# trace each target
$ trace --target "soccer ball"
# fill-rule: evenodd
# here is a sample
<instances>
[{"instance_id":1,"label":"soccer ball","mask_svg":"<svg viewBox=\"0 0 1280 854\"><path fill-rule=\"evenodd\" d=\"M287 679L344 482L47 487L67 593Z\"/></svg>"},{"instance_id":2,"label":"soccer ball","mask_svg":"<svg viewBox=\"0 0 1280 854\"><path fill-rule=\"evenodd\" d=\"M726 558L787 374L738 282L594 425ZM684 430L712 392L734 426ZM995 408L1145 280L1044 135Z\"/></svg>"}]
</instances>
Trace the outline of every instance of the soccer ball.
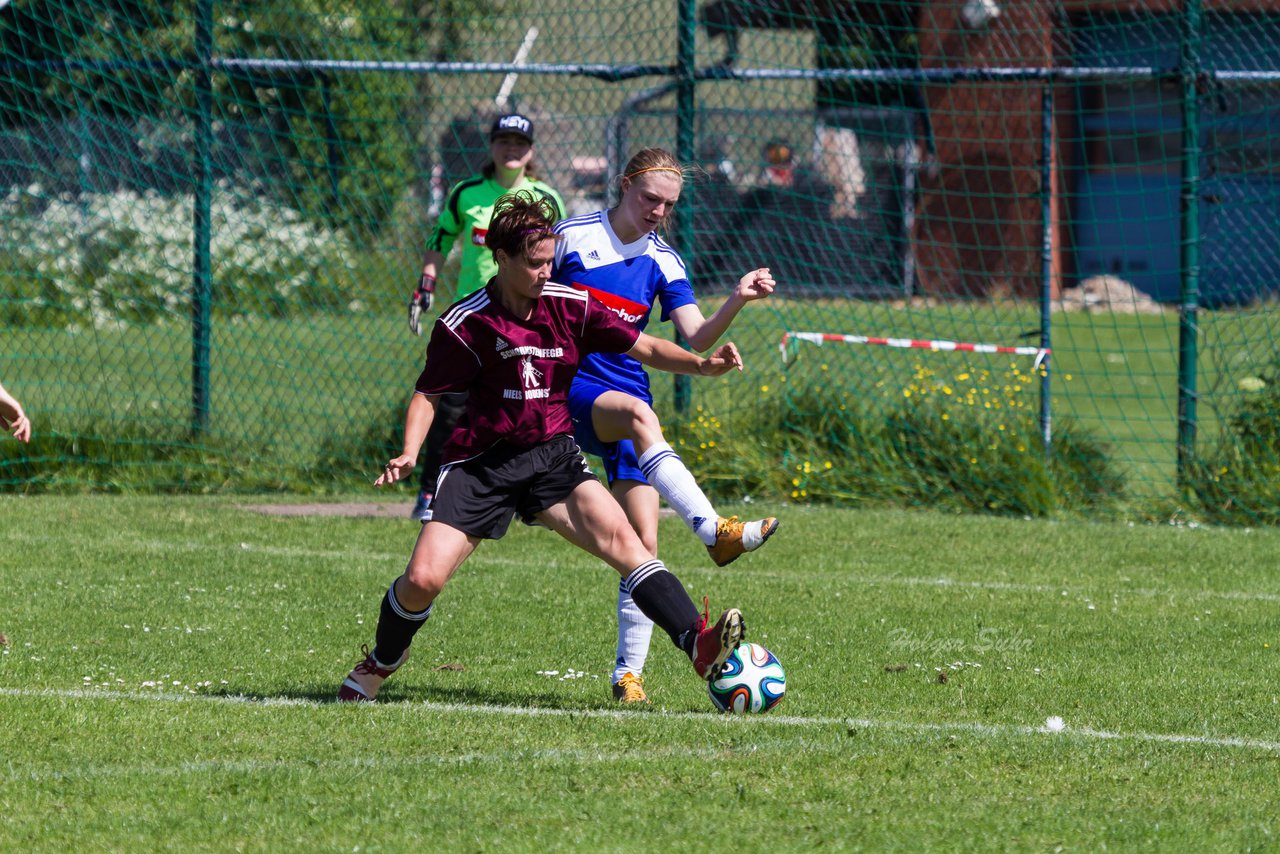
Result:
<instances>
[{"instance_id":1,"label":"soccer ball","mask_svg":"<svg viewBox=\"0 0 1280 854\"><path fill-rule=\"evenodd\" d=\"M786 686L785 673L779 661L771 651L760 645L743 642L727 659L720 674L708 682L708 690L713 704L721 711L732 713L763 713L777 705L784 697Z\"/></svg>"}]
</instances>

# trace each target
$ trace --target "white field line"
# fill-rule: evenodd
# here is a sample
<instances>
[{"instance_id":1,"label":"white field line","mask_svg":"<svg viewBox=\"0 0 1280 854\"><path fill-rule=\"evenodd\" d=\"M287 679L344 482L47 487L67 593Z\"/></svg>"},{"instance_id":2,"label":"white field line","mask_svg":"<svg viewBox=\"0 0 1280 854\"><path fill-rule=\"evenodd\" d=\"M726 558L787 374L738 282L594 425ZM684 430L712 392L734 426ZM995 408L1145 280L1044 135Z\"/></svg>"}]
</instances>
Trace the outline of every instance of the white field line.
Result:
<instances>
[{"instance_id":1,"label":"white field line","mask_svg":"<svg viewBox=\"0 0 1280 854\"><path fill-rule=\"evenodd\" d=\"M1025 726L968 722L944 723L923 723L897 720L847 717L811 717L782 715L738 716L706 712L631 711L599 709L552 709L501 705L427 702L419 704L428 712L516 717L624 720L636 726L649 719L712 721L728 726L837 727L895 731L913 734L959 733L987 737L1062 737L1091 740L1122 741L1243 749L1280 753L1280 742L1244 737L1137 732L1117 732L1068 726L1062 731L1052 732L1041 726ZM292 698L255 698L236 695L173 694L106 690L0 688L0 697L106 700L185 703L190 702L260 706L325 707L336 703Z\"/></svg>"},{"instance_id":2,"label":"white field line","mask_svg":"<svg viewBox=\"0 0 1280 854\"><path fill-rule=\"evenodd\" d=\"M843 583L870 586L901 586L991 590L995 591L1061 594L1098 598L1109 595L1151 598L1186 598L1204 600L1220 599L1237 601L1280 602L1280 594L1257 591L1228 591L1167 589L1143 587L1110 589L1092 593L1086 588L1013 582L957 579L945 576L928 577L888 575L818 574L800 570L776 569L762 570L745 567L734 572L749 572L753 577L795 581L800 578L820 579L827 583ZM352 550L313 549L252 543L230 544L214 544L191 541L136 541L105 544L106 548L150 552L219 552L244 555L257 554L305 560L332 560L354 565L373 561L401 565L407 562L412 548L411 538L406 538L404 550L395 552L376 552ZM493 566L528 567L528 561L503 555L503 547L491 545L476 552L471 561ZM44 542L54 538L23 532L9 532L0 541L21 542ZM673 567L681 574L715 571L705 567Z\"/></svg>"},{"instance_id":3,"label":"white field line","mask_svg":"<svg viewBox=\"0 0 1280 854\"><path fill-rule=\"evenodd\" d=\"M1051 585L975 580L963 580L940 576L934 578L884 575L880 576L839 576L836 580L869 585L892 585L968 588L1003 591L1063 594L1087 596L1085 589ZM1280 602L1280 593L1272 593L1252 591L1228 591L1164 589L1154 588L1118 588L1094 595L1100 599L1104 595L1164 598L1181 597L1204 599L1223 599L1245 601ZM823 576L830 581L832 576Z\"/></svg>"}]
</instances>

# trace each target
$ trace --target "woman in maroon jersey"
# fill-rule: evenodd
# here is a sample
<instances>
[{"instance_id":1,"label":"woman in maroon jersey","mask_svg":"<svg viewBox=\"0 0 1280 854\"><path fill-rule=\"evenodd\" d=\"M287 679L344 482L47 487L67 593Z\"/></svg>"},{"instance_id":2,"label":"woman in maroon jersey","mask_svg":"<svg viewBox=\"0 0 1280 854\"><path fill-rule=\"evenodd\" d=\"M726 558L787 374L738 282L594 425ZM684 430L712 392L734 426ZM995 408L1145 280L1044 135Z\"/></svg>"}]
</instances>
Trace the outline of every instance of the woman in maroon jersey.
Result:
<instances>
[{"instance_id":1,"label":"woman in maroon jersey","mask_svg":"<svg viewBox=\"0 0 1280 854\"><path fill-rule=\"evenodd\" d=\"M337 697L341 701L373 701L383 681L406 661L412 638L430 616L434 601L452 575L484 539L500 539L517 512L526 523L540 522L618 571L635 602L690 657L700 678L711 679L742 638L743 619L737 608L726 609L714 625L698 611L678 579L643 546L616 500L592 473L575 442L566 399L579 360L589 352L626 352L649 367L671 372L717 376L743 364L735 346L729 342L705 359L668 341L641 333L585 292L549 282L556 240L553 211L547 203L518 192L498 202L486 240L499 269L487 286L452 305L437 319L428 347L426 361L407 412L402 453L388 462L374 486L394 483L411 474L441 394L469 390L467 406L445 449L432 520L423 526L407 566L382 599L374 647L344 680Z\"/></svg>"}]
</instances>

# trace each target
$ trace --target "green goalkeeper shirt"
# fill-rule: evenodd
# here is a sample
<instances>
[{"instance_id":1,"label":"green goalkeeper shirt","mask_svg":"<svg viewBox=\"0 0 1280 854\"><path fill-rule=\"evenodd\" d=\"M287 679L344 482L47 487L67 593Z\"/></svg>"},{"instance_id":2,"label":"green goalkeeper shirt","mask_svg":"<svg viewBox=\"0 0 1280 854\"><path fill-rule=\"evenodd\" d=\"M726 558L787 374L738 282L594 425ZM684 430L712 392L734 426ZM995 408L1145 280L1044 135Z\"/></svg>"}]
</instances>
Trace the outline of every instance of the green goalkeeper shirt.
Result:
<instances>
[{"instance_id":1,"label":"green goalkeeper shirt","mask_svg":"<svg viewBox=\"0 0 1280 854\"><path fill-rule=\"evenodd\" d=\"M485 244L485 240L495 204L504 194L529 189L538 198L549 198L554 204L556 221L564 217L564 204L559 194L543 181L526 179L508 190L492 179L476 175L457 183L450 191L436 226L427 243L427 249L447 256L457 239L463 237L459 277L455 299L465 296L483 287L497 272L497 266Z\"/></svg>"}]
</instances>

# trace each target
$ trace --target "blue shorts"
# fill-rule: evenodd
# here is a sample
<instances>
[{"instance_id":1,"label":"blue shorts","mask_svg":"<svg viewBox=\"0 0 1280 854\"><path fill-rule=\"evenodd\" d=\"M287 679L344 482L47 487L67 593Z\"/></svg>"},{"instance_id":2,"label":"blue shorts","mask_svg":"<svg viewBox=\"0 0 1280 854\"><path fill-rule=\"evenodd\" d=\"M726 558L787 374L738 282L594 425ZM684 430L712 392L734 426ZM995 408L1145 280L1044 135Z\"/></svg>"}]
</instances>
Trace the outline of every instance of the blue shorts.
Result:
<instances>
[{"instance_id":1,"label":"blue shorts","mask_svg":"<svg viewBox=\"0 0 1280 854\"><path fill-rule=\"evenodd\" d=\"M578 377L573 382L567 399L575 431L575 438L582 451L601 458L609 485L619 480L629 480L648 483L640 468L633 442L628 439L615 442L603 442L595 434L592 418L592 410L595 400L604 392L617 390L603 384Z\"/></svg>"}]
</instances>

